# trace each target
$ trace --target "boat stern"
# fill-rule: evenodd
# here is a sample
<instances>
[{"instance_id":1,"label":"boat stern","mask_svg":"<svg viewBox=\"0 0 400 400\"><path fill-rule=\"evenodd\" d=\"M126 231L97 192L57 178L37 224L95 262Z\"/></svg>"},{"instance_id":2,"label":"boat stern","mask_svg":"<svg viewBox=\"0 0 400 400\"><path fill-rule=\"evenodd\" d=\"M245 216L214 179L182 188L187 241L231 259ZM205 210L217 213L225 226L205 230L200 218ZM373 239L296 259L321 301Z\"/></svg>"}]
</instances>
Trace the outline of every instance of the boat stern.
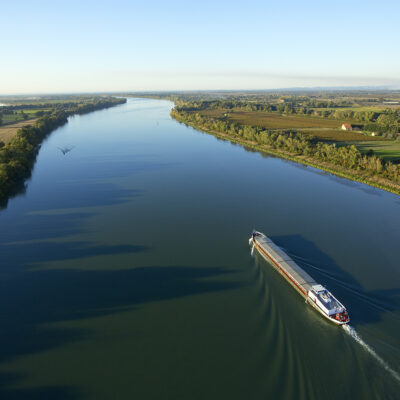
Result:
<instances>
[{"instance_id":1,"label":"boat stern","mask_svg":"<svg viewBox=\"0 0 400 400\"><path fill-rule=\"evenodd\" d=\"M308 292L308 297L310 300L312 305L322 314L331 321L335 323L341 325L350 323L350 319L346 309L326 288L319 284L311 286L313 287Z\"/></svg>"},{"instance_id":2,"label":"boat stern","mask_svg":"<svg viewBox=\"0 0 400 400\"><path fill-rule=\"evenodd\" d=\"M350 321L349 315L348 314L346 310L345 310L340 313L335 314L330 316L333 322L339 325L344 325L349 323Z\"/></svg>"}]
</instances>

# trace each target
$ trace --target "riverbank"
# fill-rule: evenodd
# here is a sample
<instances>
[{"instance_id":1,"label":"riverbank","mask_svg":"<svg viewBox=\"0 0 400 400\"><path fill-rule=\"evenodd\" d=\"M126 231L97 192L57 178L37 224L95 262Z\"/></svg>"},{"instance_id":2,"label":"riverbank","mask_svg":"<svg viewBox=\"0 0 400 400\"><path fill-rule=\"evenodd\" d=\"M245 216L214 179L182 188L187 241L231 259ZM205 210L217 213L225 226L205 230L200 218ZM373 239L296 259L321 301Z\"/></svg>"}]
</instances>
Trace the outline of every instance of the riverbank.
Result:
<instances>
[{"instance_id":1,"label":"riverbank","mask_svg":"<svg viewBox=\"0 0 400 400\"><path fill-rule=\"evenodd\" d=\"M6 145L1 142L0 149L0 206L4 207L7 203L10 197L19 193L25 189L24 181L29 178L42 142L54 130L68 122L68 117L77 114L83 114L107 108L125 103L127 99L113 98L107 98L84 104L78 105L74 108L66 110L56 108L51 112L36 120L33 125L26 124L17 131L8 141Z\"/></svg>"},{"instance_id":2,"label":"riverbank","mask_svg":"<svg viewBox=\"0 0 400 400\"><path fill-rule=\"evenodd\" d=\"M320 169L338 176L351 180L363 183L395 194L400 195L400 184L378 176L370 176L361 171L349 170L340 166L302 155L298 155L282 150L275 149L271 146L265 144L261 145L254 141L236 137L231 135L207 128L201 124L197 124L192 121L185 120L179 113L171 111L171 116L178 121L194 128L215 136L221 139L226 140L266 153L305 165Z\"/></svg>"}]
</instances>

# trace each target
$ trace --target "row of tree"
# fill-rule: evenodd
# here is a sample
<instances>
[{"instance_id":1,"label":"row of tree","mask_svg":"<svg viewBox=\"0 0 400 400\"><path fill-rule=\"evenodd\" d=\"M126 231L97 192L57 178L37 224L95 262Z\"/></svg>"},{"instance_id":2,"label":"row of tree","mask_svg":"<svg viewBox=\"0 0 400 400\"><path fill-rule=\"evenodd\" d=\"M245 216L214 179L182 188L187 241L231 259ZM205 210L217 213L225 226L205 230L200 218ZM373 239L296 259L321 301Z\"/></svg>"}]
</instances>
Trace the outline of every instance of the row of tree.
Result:
<instances>
[{"instance_id":1,"label":"row of tree","mask_svg":"<svg viewBox=\"0 0 400 400\"><path fill-rule=\"evenodd\" d=\"M378 175L389 179L396 183L400 183L400 165L390 162L385 161L378 157L372 154L362 154L354 145L348 146L339 146L320 142L301 133L291 130L276 131L266 130L259 127L231 123L225 120L217 119L203 116L196 112L186 110L181 107L176 107L171 111L171 115L175 118L188 124L214 131L220 132L247 140L254 141L258 144L263 145L267 145L274 149L281 150L296 155L303 155L318 160L346 168L349 170L362 171L370 175Z\"/></svg>"}]
</instances>

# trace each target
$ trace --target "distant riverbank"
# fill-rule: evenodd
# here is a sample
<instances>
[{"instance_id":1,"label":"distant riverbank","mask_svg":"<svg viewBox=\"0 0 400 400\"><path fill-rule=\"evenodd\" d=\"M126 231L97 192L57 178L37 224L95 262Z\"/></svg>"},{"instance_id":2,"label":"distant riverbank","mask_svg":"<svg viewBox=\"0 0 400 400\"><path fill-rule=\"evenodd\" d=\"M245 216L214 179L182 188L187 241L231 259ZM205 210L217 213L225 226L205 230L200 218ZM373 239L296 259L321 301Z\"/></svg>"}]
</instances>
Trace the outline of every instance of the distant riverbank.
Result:
<instances>
[{"instance_id":1,"label":"distant riverbank","mask_svg":"<svg viewBox=\"0 0 400 400\"><path fill-rule=\"evenodd\" d=\"M261 145L254 141L236 137L229 134L216 131L194 122L185 120L181 114L173 109L171 112L171 116L180 122L224 140L228 140L254 149L263 152L293 161L316 168L320 169L338 176L355 181L359 182L400 195L400 184L394 182L379 176L369 176L361 171L352 170L333 164L302 155L298 155L282 150L276 149L271 146L265 144Z\"/></svg>"}]
</instances>

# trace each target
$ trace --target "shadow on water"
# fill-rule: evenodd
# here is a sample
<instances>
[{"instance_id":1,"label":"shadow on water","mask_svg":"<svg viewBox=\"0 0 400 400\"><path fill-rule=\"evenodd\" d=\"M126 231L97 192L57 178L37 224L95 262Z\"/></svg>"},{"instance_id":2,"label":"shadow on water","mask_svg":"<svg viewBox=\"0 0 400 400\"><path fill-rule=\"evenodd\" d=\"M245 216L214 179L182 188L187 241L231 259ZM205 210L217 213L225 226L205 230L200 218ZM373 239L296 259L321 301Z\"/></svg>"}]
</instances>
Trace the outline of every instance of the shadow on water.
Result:
<instances>
[{"instance_id":1,"label":"shadow on water","mask_svg":"<svg viewBox=\"0 0 400 400\"><path fill-rule=\"evenodd\" d=\"M10 190L7 196L0 198L0 211L7 208L9 200L13 199L12 198L25 195L27 188L27 186L28 182L31 177L31 172L30 172L22 179L18 180Z\"/></svg>"},{"instance_id":2,"label":"shadow on water","mask_svg":"<svg viewBox=\"0 0 400 400\"><path fill-rule=\"evenodd\" d=\"M142 195L142 194L139 190L131 189L124 189L116 187L116 185L109 183L92 183L82 182L80 183L70 183L63 185L57 185L52 193L51 204L52 209L75 208L105 206L109 206L124 203L135 197ZM47 205L44 203L42 208L47 209Z\"/></svg>"},{"instance_id":3,"label":"shadow on water","mask_svg":"<svg viewBox=\"0 0 400 400\"><path fill-rule=\"evenodd\" d=\"M89 182L96 179L120 178L147 171L161 170L177 166L176 162L163 163L147 162L140 162L132 160L125 161L121 160L117 161L97 163L95 168L93 168L93 161L88 160L84 161L80 160L79 165L80 171L86 171L78 176L85 180L80 182L65 181L55 182L53 186L54 190L53 194L57 199L58 208L62 208L78 206L82 207L93 205L112 205L111 197L115 196L115 192L119 190L120 195L130 196L133 195L139 195L138 191L117 189L112 183ZM7 196L0 198L0 211L7 208L9 200L21 196L25 196L34 172L36 163L36 158L32 166L21 179L17 180L9 192ZM71 173L71 179L76 178L75 174ZM52 205L57 204L53 200ZM74 166L73 161L70 162Z\"/></svg>"},{"instance_id":4,"label":"shadow on water","mask_svg":"<svg viewBox=\"0 0 400 400\"><path fill-rule=\"evenodd\" d=\"M9 383L17 383L23 376L11 375L0 376L0 394L2 399L7 400L57 400L73 400L83 398L83 394L79 390L66 386L49 386L36 388L24 389L10 389L1 390L5 382Z\"/></svg>"},{"instance_id":5,"label":"shadow on water","mask_svg":"<svg viewBox=\"0 0 400 400\"><path fill-rule=\"evenodd\" d=\"M60 238L80 233L82 232L82 221L96 214L93 212L70 212L56 215L52 214L32 214L24 215L21 222L14 220L14 224L9 226L7 230L8 231L0 230L0 249L6 243L43 240ZM10 258L6 259L12 261L15 254L10 253ZM21 229L20 223L24 225L25 229ZM3 249L3 251L7 251L7 249Z\"/></svg>"},{"instance_id":6,"label":"shadow on water","mask_svg":"<svg viewBox=\"0 0 400 400\"><path fill-rule=\"evenodd\" d=\"M5 242L9 243L17 241L40 240L59 238L75 234L82 233L82 224L85 219L95 216L98 210L92 209L89 211L73 210L75 209L112 206L126 203L134 198L142 195L142 192L134 189L123 189L107 183L91 184L82 183L80 184L74 183L74 184L57 187L54 191L48 194L48 200L41 199L37 202L33 198L31 202L33 208L30 213L21 214L13 216L12 223L8 224L7 230L0 230L0 245ZM10 261L14 255L10 253Z\"/></svg>"},{"instance_id":7,"label":"shadow on water","mask_svg":"<svg viewBox=\"0 0 400 400\"><path fill-rule=\"evenodd\" d=\"M115 186L109 183L89 183L85 182L79 183L71 183L67 182L54 185L55 195L60 201L58 204L58 208L62 208L78 206L82 207L90 205L97 205L92 203L96 200L102 204L108 205L112 204L110 201L112 196L115 196ZM32 175L32 171L30 171L28 176L24 176L24 178L16 182L7 196L0 199L0 211L7 208L9 200L13 199L13 198L26 195L27 189ZM128 196L131 192L134 194L138 192L126 190L124 194Z\"/></svg>"},{"instance_id":8,"label":"shadow on water","mask_svg":"<svg viewBox=\"0 0 400 400\"><path fill-rule=\"evenodd\" d=\"M1 343L8 343L0 348L0 361L5 362L19 356L40 352L88 338L91 333L75 329L43 327L44 324L97 317L134 309L144 303L164 300L214 291L233 289L238 284L205 280L214 277L220 276L230 272L217 267L213 268L162 266L149 266L124 270L108 270L102 271L66 270L20 271L2 280L2 286L0 292L2 326L0 330ZM80 397L78 392L70 388L40 388L33 391L9 390L6 386L17 384L23 377L14 377L0 374L0 379L3 383L0 389L0 398L7 398L44 398L71 399Z\"/></svg>"},{"instance_id":9,"label":"shadow on water","mask_svg":"<svg viewBox=\"0 0 400 400\"><path fill-rule=\"evenodd\" d=\"M323 252L312 242L304 238L300 235L289 235L283 236L270 237L274 242L280 246L308 273L319 283L323 284L344 304L349 311L353 326L354 325L374 323L381 320L384 313L392 313L400 309L400 289L384 290L367 290L349 273L340 268L333 259Z\"/></svg>"},{"instance_id":10,"label":"shadow on water","mask_svg":"<svg viewBox=\"0 0 400 400\"><path fill-rule=\"evenodd\" d=\"M30 242L30 240L61 237L82 232L82 219L92 215L91 213L47 215L35 214L28 215L30 228L23 236L3 235L0 246L1 261L0 274L0 311L1 315L0 340L3 344L0 348L0 363L6 363L22 356L46 351L78 341L90 338L92 333L82 329L54 326L48 324L99 317L126 311L133 311L145 303L160 301L203 293L228 290L237 287L238 283L224 282L223 276L232 272L225 268L217 267L158 266L134 267L132 255L149 251L149 247L144 245L99 245L90 241L42 242ZM7 373L3 370L0 374L0 398L15 399L78 399L84 396L78 387L62 386L53 386L33 388L18 388L28 376ZM76 258L77 269L38 269L45 263L59 262ZM84 269L85 258L98 256L102 266L107 269ZM125 255L122 259L117 257L110 259L113 264L108 266L103 256ZM16 242L11 239L24 240L26 242Z\"/></svg>"}]
</instances>

